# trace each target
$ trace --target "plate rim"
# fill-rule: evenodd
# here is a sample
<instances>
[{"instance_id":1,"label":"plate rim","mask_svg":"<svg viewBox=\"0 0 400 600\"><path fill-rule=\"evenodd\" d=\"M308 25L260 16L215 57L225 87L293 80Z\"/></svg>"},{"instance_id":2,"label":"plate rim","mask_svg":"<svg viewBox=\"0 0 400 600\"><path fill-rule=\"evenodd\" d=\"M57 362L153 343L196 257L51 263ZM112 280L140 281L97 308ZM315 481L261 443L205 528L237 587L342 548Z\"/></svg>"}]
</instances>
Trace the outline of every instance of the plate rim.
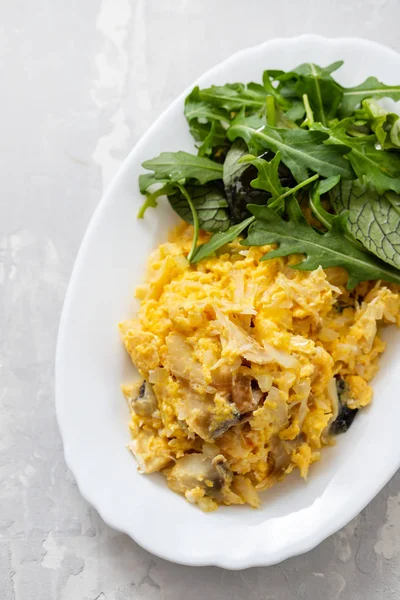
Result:
<instances>
[{"instance_id":1,"label":"plate rim","mask_svg":"<svg viewBox=\"0 0 400 600\"><path fill-rule=\"evenodd\" d=\"M63 369L63 348L69 314L82 265L98 221L105 207L110 201L119 182L125 171L129 170L132 156L153 132L171 109L181 103L194 87L200 84L205 77L209 77L230 63L276 43L315 42L338 45L342 43L373 47L381 53L387 53L400 59L400 53L384 44L364 38L350 36L332 37L315 34L303 34L298 36L277 37L239 50L205 71L176 97L161 113L128 153L107 187L94 211L85 231L76 256L69 280L64 300L58 329L55 356L55 406L56 418L62 441L65 460L68 468L72 473L82 496L99 514L104 522L115 530L126 534L140 546L154 555L174 563L187 566L215 566L231 570L247 569L252 567L271 566L312 550L326 539L344 527L362 511L383 488L393 476L400 466L400 454L396 466L391 469L384 482L370 488L369 492L358 502L353 504L353 509L341 519L336 519L330 527L326 527L311 536L299 541L291 547L287 546L268 558L264 555L258 560L254 553L238 559L230 559L216 551L208 554L202 559L197 557L183 556L174 550L172 555L167 555L160 551L151 542L133 533L114 517L107 514L96 497L85 484L84 475L72 459L62 418L61 399L63 395L60 382L62 378L61 373Z\"/></svg>"}]
</instances>

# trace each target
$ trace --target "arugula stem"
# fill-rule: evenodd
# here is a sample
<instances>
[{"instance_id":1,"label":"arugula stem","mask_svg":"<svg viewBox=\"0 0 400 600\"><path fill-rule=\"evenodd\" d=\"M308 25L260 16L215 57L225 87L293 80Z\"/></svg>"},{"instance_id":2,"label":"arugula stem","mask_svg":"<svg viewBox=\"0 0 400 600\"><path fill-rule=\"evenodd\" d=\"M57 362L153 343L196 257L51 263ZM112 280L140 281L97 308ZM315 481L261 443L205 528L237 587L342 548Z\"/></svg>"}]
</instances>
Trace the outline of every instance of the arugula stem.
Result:
<instances>
[{"instance_id":1,"label":"arugula stem","mask_svg":"<svg viewBox=\"0 0 400 600\"><path fill-rule=\"evenodd\" d=\"M157 198L161 196L166 194L166 186L162 186L161 188L151 193L146 193L146 198L139 210L137 216L138 219L143 219L145 213L148 208L153 207L153 208L157 207Z\"/></svg>"},{"instance_id":2,"label":"arugula stem","mask_svg":"<svg viewBox=\"0 0 400 600\"><path fill-rule=\"evenodd\" d=\"M311 192L309 200L311 209L317 219L329 230L332 228L332 219L335 217L329 213L322 207L319 196L315 196Z\"/></svg>"},{"instance_id":3,"label":"arugula stem","mask_svg":"<svg viewBox=\"0 0 400 600\"><path fill-rule=\"evenodd\" d=\"M267 121L267 125L274 127L276 124L276 113L275 100L273 96L269 94L266 98Z\"/></svg>"},{"instance_id":4,"label":"arugula stem","mask_svg":"<svg viewBox=\"0 0 400 600\"><path fill-rule=\"evenodd\" d=\"M302 97L306 113L306 118L304 122L303 121L303 125L310 127L314 124L314 117L313 112L311 108L307 94L303 94L303 96Z\"/></svg>"},{"instance_id":5,"label":"arugula stem","mask_svg":"<svg viewBox=\"0 0 400 600\"><path fill-rule=\"evenodd\" d=\"M296 193L299 190L319 178L319 174L316 174L311 177L302 182L301 182L296 186L295 187L288 190L284 193L279 196L275 199L273 201L271 204L268 204L268 207L274 209L276 205L277 206L278 206L282 199L286 198L286 197Z\"/></svg>"},{"instance_id":6,"label":"arugula stem","mask_svg":"<svg viewBox=\"0 0 400 600\"><path fill-rule=\"evenodd\" d=\"M192 214L194 231L193 239L191 248L187 258L191 262L196 250L199 233L199 222L198 215L191 198L187 191L185 187L179 183L177 185L183 195L186 199L189 205Z\"/></svg>"}]
</instances>

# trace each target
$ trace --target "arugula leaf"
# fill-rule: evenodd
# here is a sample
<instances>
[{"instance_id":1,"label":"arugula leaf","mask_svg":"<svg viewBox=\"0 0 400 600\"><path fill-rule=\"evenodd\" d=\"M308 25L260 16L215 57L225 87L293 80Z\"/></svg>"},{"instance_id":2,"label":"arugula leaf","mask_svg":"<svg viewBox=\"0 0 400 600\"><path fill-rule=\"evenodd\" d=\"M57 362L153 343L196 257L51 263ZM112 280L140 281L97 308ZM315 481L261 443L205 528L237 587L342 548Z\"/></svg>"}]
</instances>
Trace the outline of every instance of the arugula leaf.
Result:
<instances>
[{"instance_id":1,"label":"arugula leaf","mask_svg":"<svg viewBox=\"0 0 400 600\"><path fill-rule=\"evenodd\" d=\"M226 231L222 233L221 230L213 235L208 242L198 247L192 258L192 262L198 262L211 254L224 245L232 241L245 229L254 221L254 216L246 219L240 223L232 226ZM278 178L279 184L276 188L275 183L271 184L267 176L268 184L264 179L263 175L260 176L262 180L261 184L274 190L274 195L271 199L274 206L274 210L279 210L284 203L282 198L294 193L300 188L314 180L319 175L315 175L308 181L300 184L294 188L283 188ZM266 168L270 168L277 172L279 161L279 157L277 154L269 163L262 159L255 159L250 162L257 167L258 161L271 166ZM263 170L264 165L260 164L260 170ZM282 192L280 195L276 196L277 192ZM275 174L271 177L275 179Z\"/></svg>"},{"instance_id":2,"label":"arugula leaf","mask_svg":"<svg viewBox=\"0 0 400 600\"><path fill-rule=\"evenodd\" d=\"M185 99L184 112L185 116L189 123L194 119L206 119L209 121L224 121L228 122L230 118L226 111L202 99L200 95L200 90L197 85Z\"/></svg>"},{"instance_id":3,"label":"arugula leaf","mask_svg":"<svg viewBox=\"0 0 400 600\"><path fill-rule=\"evenodd\" d=\"M146 161L141 165L145 168L154 172L154 178L158 180L166 179L172 182L178 182L184 179L197 179L201 185L210 181L220 179L222 176L223 166L205 157L200 157L183 151L173 152L163 152L158 157Z\"/></svg>"},{"instance_id":4,"label":"arugula leaf","mask_svg":"<svg viewBox=\"0 0 400 600\"><path fill-rule=\"evenodd\" d=\"M252 180L250 185L254 188L262 189L270 193L273 199L274 199L282 195L287 189L282 187L278 171L281 158L280 152L277 152L271 161L268 161L261 158L252 157L247 161L257 168L258 176L256 179Z\"/></svg>"},{"instance_id":5,"label":"arugula leaf","mask_svg":"<svg viewBox=\"0 0 400 600\"><path fill-rule=\"evenodd\" d=\"M220 126L230 122L238 113L247 114L265 114L268 110L268 104L270 100L277 103L278 107L277 114L277 123L284 127L296 127L296 124L285 115L284 110L291 108L292 102L284 98L273 85L268 70L263 75L263 85L252 82L246 85L237 83L220 86L214 86L200 90L197 86L185 100L185 114L191 126L196 130L198 126L196 121L202 124L207 120L209 129L211 123L218 121Z\"/></svg>"},{"instance_id":6,"label":"arugula leaf","mask_svg":"<svg viewBox=\"0 0 400 600\"><path fill-rule=\"evenodd\" d=\"M400 273L380 261L375 257L360 250L343 237L346 230L347 213L333 217L331 230L324 234L317 233L307 222L303 215L296 199L292 196L287 203L288 221L284 221L272 210L265 206L249 205L249 210L255 215L255 220L250 227L247 238L240 243L246 246L261 246L269 244L278 244L278 248L268 252L263 256L262 260L286 256L294 254L305 254L306 258L302 262L291 266L296 269L303 270L313 270L319 267L325 268L337 266L346 269L349 275L347 287L352 290L361 281L380 279L400 283Z\"/></svg>"},{"instance_id":7,"label":"arugula leaf","mask_svg":"<svg viewBox=\"0 0 400 600\"><path fill-rule=\"evenodd\" d=\"M349 288L366 279L384 279L400 283L400 152L400 116L380 106L375 99L388 97L400 101L400 86L387 86L372 76L359 86L343 89L331 75L343 63L339 61L326 67L305 62L291 71L266 70L261 83L235 83L201 89L196 86L185 100L185 115L198 148L198 156L185 152L165 152L142 165L152 172L139 176L139 186L146 199L137 216L142 217L148 207L155 207L159 197L166 195L175 211L195 228L188 259L195 263L234 239L250 226L245 245L275 243L280 246L264 258L300 253L307 256L296 268L307 270L322 266L342 266L349 271ZM324 234L307 223L295 198L297 190L310 184L320 177L325 177L309 189L310 209L328 231ZM320 196L329 192L337 215L331 214L324 209ZM209 242L197 248L199 227L214 233ZM249 207L254 215L247 219Z\"/></svg>"},{"instance_id":8,"label":"arugula leaf","mask_svg":"<svg viewBox=\"0 0 400 600\"><path fill-rule=\"evenodd\" d=\"M211 125L210 130L201 144L198 148L198 156L206 156L211 157L213 149L217 144L218 135L216 130L217 126L215 120Z\"/></svg>"},{"instance_id":9,"label":"arugula leaf","mask_svg":"<svg viewBox=\"0 0 400 600\"><path fill-rule=\"evenodd\" d=\"M197 142L200 142L199 152L199 156L211 155L213 148L220 146L225 146L227 142L225 134L226 130L223 124L227 124L230 120L230 115L223 109L213 106L212 104L201 99L199 93L199 88L195 87L185 100L184 113L189 124L191 134Z\"/></svg>"},{"instance_id":10,"label":"arugula leaf","mask_svg":"<svg viewBox=\"0 0 400 600\"><path fill-rule=\"evenodd\" d=\"M246 85L241 83L235 83L222 86L213 86L199 91L199 98L204 101L208 102L213 105L224 109L228 111L238 111L243 108L250 109L254 112L265 107L266 91L262 85L254 83L250 83Z\"/></svg>"},{"instance_id":11,"label":"arugula leaf","mask_svg":"<svg viewBox=\"0 0 400 600\"><path fill-rule=\"evenodd\" d=\"M394 113L386 113L386 115L376 119L372 124L372 128L375 132L377 138L383 149L400 149L400 116Z\"/></svg>"},{"instance_id":12,"label":"arugula leaf","mask_svg":"<svg viewBox=\"0 0 400 600\"><path fill-rule=\"evenodd\" d=\"M213 136L213 147L223 146L228 144L226 137L226 131L221 125L215 121L213 123L207 122L200 122L192 119L189 131L196 142L203 143L210 134L213 125L215 125Z\"/></svg>"},{"instance_id":13,"label":"arugula leaf","mask_svg":"<svg viewBox=\"0 0 400 600\"><path fill-rule=\"evenodd\" d=\"M169 198L173 195L181 197L179 205L182 213L182 199L190 215L191 207L185 199L179 184L186 179L190 181L197 180L201 184L221 178L223 169L221 165L207 158L197 156L185 152L163 153L156 158L144 162L143 167L153 170L153 173L139 175L139 186L141 193L145 194L146 198L139 211L138 218L143 218L148 207L157 207L157 199L166 194ZM224 222L227 217L227 210L223 213L217 211L217 207L213 206L209 209L214 212L203 213L206 221L214 222ZM159 184L158 189L153 189L154 184ZM208 191L204 191L203 197L207 195ZM222 204L218 209L223 209Z\"/></svg>"},{"instance_id":14,"label":"arugula leaf","mask_svg":"<svg viewBox=\"0 0 400 600\"><path fill-rule=\"evenodd\" d=\"M230 219L227 208L228 204L224 193L220 188L212 184L205 186L186 185L186 189L191 198L193 206L196 211L200 228L210 232L220 231L224 231L228 229L230 225ZM188 204L187 199L180 188L176 188L173 192L168 195L169 202L177 214L185 221L193 225L193 218L191 209Z\"/></svg>"},{"instance_id":15,"label":"arugula leaf","mask_svg":"<svg viewBox=\"0 0 400 600\"><path fill-rule=\"evenodd\" d=\"M196 263L210 255L223 246L237 238L244 229L254 221L254 217L250 217L238 224L232 226L225 232L214 233L208 242L199 246L192 257L191 262Z\"/></svg>"},{"instance_id":16,"label":"arugula leaf","mask_svg":"<svg viewBox=\"0 0 400 600\"><path fill-rule=\"evenodd\" d=\"M291 171L295 179L299 182L308 178L308 169L326 177L337 175L350 179L354 177L352 170L344 155L350 151L340 142L334 147L326 145L325 141L329 140L329 135L321 131L296 129L284 129L271 127L263 123L261 119L254 117L244 118L239 116L232 124L228 131L228 138L233 141L239 137L243 139L247 144L251 153L257 154L266 149L281 153L282 161Z\"/></svg>"},{"instance_id":17,"label":"arugula leaf","mask_svg":"<svg viewBox=\"0 0 400 600\"><path fill-rule=\"evenodd\" d=\"M283 74L276 79L281 83L278 89L284 97L293 97L302 98L305 94L308 97L315 119L321 122L325 125L335 116L343 96L343 92L341 86L331 77L331 73L342 65L344 61L338 61L327 67L322 68L313 63L303 63L292 71Z\"/></svg>"},{"instance_id":18,"label":"arugula leaf","mask_svg":"<svg viewBox=\"0 0 400 600\"><path fill-rule=\"evenodd\" d=\"M232 145L227 155L224 165L224 177L223 175L226 196L229 204L232 223L239 223L248 217L249 214L246 207L248 203L265 205L271 197L270 193L261 188L256 188L251 186L252 181L257 177L257 168L249 162L242 162L248 155L248 150L244 141L238 138ZM292 183L293 179L287 168L282 163L279 167L279 176L283 182ZM260 160L267 159L267 155L263 155ZM269 159L273 158L273 154L269 152ZM251 160L256 157L252 156Z\"/></svg>"},{"instance_id":19,"label":"arugula leaf","mask_svg":"<svg viewBox=\"0 0 400 600\"><path fill-rule=\"evenodd\" d=\"M347 157L358 177L363 180L369 181L372 186L380 193L390 190L400 193L400 156L394 153L382 151L376 144L376 139L374 135L357 137L352 137L347 134L347 129L353 120L349 118L342 121L329 131L316 123L314 127L329 133L329 139L325 144L346 144L351 150Z\"/></svg>"},{"instance_id":20,"label":"arugula leaf","mask_svg":"<svg viewBox=\"0 0 400 600\"><path fill-rule=\"evenodd\" d=\"M229 150L223 165L223 180L225 188L229 188L233 186L235 182L248 165L240 162L240 159L248 153L247 146L243 140L237 139L232 145Z\"/></svg>"},{"instance_id":21,"label":"arugula leaf","mask_svg":"<svg viewBox=\"0 0 400 600\"><path fill-rule=\"evenodd\" d=\"M291 106L285 113L286 117L293 122L299 121L303 119L305 114L305 107L303 101L299 99L293 99L291 105Z\"/></svg>"},{"instance_id":22,"label":"arugula leaf","mask_svg":"<svg viewBox=\"0 0 400 600\"><path fill-rule=\"evenodd\" d=\"M338 60L325 67L321 67L313 63L303 63L291 71L287 75L294 73L301 76L311 76L314 78L324 79L329 80L331 73L337 70L344 64L344 60ZM281 81L283 80L283 77L276 78Z\"/></svg>"},{"instance_id":23,"label":"arugula leaf","mask_svg":"<svg viewBox=\"0 0 400 600\"><path fill-rule=\"evenodd\" d=\"M256 167L258 173L258 177L252 180L250 184L253 188L264 190L270 194L267 204L269 207L279 212L284 210L284 204L283 199L290 195L296 193L301 189L314 181L320 177L316 174L292 188L288 187L283 187L280 178L280 154L279 152L269 161L261 157L254 157L251 155L246 156L241 159L241 162L246 162ZM332 178L337 180L339 178Z\"/></svg>"},{"instance_id":24,"label":"arugula leaf","mask_svg":"<svg viewBox=\"0 0 400 600\"><path fill-rule=\"evenodd\" d=\"M273 85L272 81L277 79L277 72L273 72L266 70L263 74L263 85L265 90L267 94L273 97L281 108L285 110L291 108L292 104L289 100L284 98L277 88ZM284 72L278 72L280 75Z\"/></svg>"},{"instance_id":25,"label":"arugula leaf","mask_svg":"<svg viewBox=\"0 0 400 600\"><path fill-rule=\"evenodd\" d=\"M267 205L272 209L273 209L279 213L285 207L285 203L281 201L290 195L294 195L301 189L317 180L319 176L318 174L314 174L314 175L305 180L301 182L296 186L292 188L286 188L286 191L272 201Z\"/></svg>"},{"instance_id":26,"label":"arugula leaf","mask_svg":"<svg viewBox=\"0 0 400 600\"><path fill-rule=\"evenodd\" d=\"M372 99L367 99L362 102L362 108L355 113L357 119L365 119L367 123L375 134L376 134L378 141L384 149L389 149L400 148L400 118L398 114L389 112L380 106L376 100Z\"/></svg>"},{"instance_id":27,"label":"arugula leaf","mask_svg":"<svg viewBox=\"0 0 400 600\"><path fill-rule=\"evenodd\" d=\"M154 184L158 184L163 183L163 181L155 178L153 174L147 173L139 175L139 187L141 194L145 194L148 189L148 188Z\"/></svg>"},{"instance_id":28,"label":"arugula leaf","mask_svg":"<svg viewBox=\"0 0 400 600\"><path fill-rule=\"evenodd\" d=\"M299 127L293 118L294 117L289 117L289 114L296 116L295 108L293 102L293 107L288 112L284 112L278 104L275 108L275 121L274 126L279 128L292 129L298 129ZM304 113L304 104L302 112ZM267 123L269 126L270 124L268 121ZM267 99L272 97L268 96Z\"/></svg>"},{"instance_id":29,"label":"arugula leaf","mask_svg":"<svg viewBox=\"0 0 400 600\"><path fill-rule=\"evenodd\" d=\"M331 202L334 208L339 213L348 210L348 220L347 227L351 234L358 240L371 252L390 265L400 269L400 196L392 192L378 196L375 190L357 181L352 182L346 181L335 187L331 193Z\"/></svg>"},{"instance_id":30,"label":"arugula leaf","mask_svg":"<svg viewBox=\"0 0 400 600\"><path fill-rule=\"evenodd\" d=\"M400 86L388 86L379 81L376 77L368 77L363 83L357 86L349 88L343 88L343 99L340 108L340 113L342 118L351 114L364 98L391 98L396 101L400 100Z\"/></svg>"}]
</instances>

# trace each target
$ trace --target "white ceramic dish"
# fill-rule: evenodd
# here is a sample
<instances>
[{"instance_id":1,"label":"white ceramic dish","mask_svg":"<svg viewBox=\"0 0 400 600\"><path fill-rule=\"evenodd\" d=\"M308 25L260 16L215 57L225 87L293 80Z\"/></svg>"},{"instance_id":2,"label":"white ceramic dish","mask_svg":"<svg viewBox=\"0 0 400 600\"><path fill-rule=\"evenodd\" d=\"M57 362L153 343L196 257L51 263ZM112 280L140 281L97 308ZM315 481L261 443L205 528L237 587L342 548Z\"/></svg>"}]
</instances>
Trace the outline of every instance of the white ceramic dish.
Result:
<instances>
[{"instance_id":1,"label":"white ceramic dish","mask_svg":"<svg viewBox=\"0 0 400 600\"><path fill-rule=\"evenodd\" d=\"M142 161L166 150L194 149L183 114L183 102L187 89L155 123L128 157L97 210L83 241L69 286L60 326L56 365L56 409L67 461L85 498L93 504L107 523L128 534L146 549L166 559L187 565L215 565L232 569L273 564L312 548L350 521L380 490L400 465L400 441L398 430L400 411L396 378L400 364L400 331L386 331L389 346L381 362L381 369L374 382L375 400L371 407L358 416L349 432L341 437L335 447L324 451L322 461L312 468L308 484L293 475L263 495L263 507L259 510L243 507L224 507L213 513L205 514L168 489L161 475L142 476L137 473L134 459L124 447L129 440L127 407L120 391L120 382L134 379L134 371L120 342L116 323L131 316L133 290L141 279L148 254L156 244L165 239L174 217L166 207L148 211L145 221L137 221L136 214L141 201L137 185ZM343 84L356 85L372 74L387 83L399 83L400 55L375 43L354 39L330 39L314 36L303 36L295 39L277 39L239 53L208 72L196 82L201 86L230 81L258 81L264 68L290 68L308 60L324 65L343 58L346 64L336 75Z\"/></svg>"}]
</instances>

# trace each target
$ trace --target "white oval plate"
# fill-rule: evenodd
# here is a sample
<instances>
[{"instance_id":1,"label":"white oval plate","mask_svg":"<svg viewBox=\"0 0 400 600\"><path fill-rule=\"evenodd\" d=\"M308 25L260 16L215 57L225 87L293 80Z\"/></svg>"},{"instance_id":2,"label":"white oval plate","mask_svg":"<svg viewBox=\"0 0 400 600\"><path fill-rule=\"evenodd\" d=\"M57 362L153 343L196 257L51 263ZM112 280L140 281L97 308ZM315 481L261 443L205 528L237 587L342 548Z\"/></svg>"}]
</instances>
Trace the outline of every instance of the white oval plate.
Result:
<instances>
[{"instance_id":1,"label":"white oval plate","mask_svg":"<svg viewBox=\"0 0 400 600\"><path fill-rule=\"evenodd\" d=\"M141 201L137 183L142 161L168 150L195 150L183 114L183 101L191 86L161 116L129 155L95 213L82 244L71 279L60 324L56 361L56 409L68 465L74 474L82 493L109 525L128 534L144 548L165 559L188 565L215 565L232 569L273 564L311 549L351 520L381 489L400 465L400 438L398 432L400 412L396 374L400 365L400 338L397 330L387 330L388 348L381 362L381 369L374 381L375 399L370 408L359 414L350 431L339 438L336 447L324 450L322 461L313 467L307 484L294 475L264 494L262 509L256 510L246 507L224 507L213 513L205 514L168 489L161 475L139 476L133 458L125 447L129 441L128 414L119 383L133 380L135 374L120 341L116 323L132 315L134 287L141 281L148 253L167 236L167 229L175 218L166 206L148 212L143 222L135 218ZM312 61L324 66L338 59L346 60L337 75L343 85L356 85L372 74L387 83L399 84L400 55L375 43L357 39L327 39L315 36L303 36L295 39L277 39L236 54L201 77L196 83L203 86L234 81L259 81L265 68L290 69L303 62Z\"/></svg>"}]
</instances>

